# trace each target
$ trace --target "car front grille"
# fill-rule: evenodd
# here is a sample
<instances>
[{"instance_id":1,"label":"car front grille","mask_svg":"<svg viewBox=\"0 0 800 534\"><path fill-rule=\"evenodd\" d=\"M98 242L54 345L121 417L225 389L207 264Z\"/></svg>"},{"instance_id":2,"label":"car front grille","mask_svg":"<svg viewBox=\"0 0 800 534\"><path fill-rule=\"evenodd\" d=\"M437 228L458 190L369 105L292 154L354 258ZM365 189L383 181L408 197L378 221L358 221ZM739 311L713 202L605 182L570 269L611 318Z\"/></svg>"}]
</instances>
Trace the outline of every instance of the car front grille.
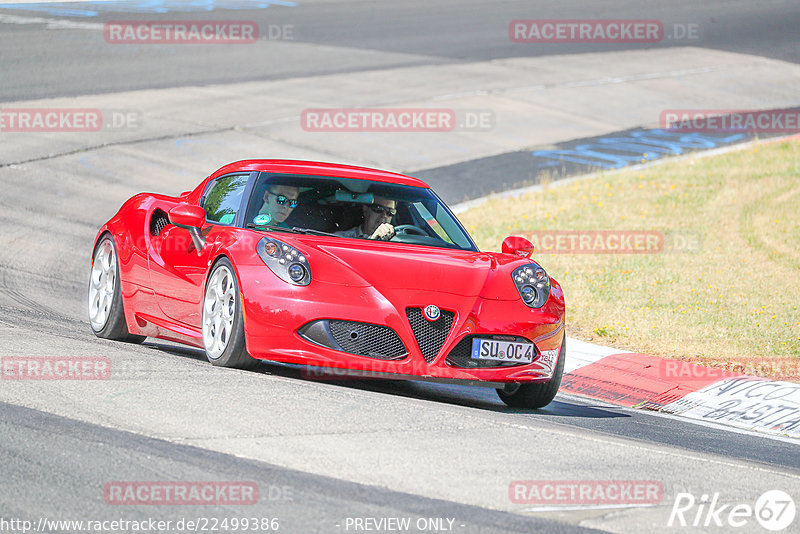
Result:
<instances>
[{"instance_id":1,"label":"car front grille","mask_svg":"<svg viewBox=\"0 0 800 534\"><path fill-rule=\"evenodd\" d=\"M530 343L530 340L519 336L468 335L461 339L449 353L446 358L446 363L451 366L465 368L477 368L510 367L524 365L529 365L525 362L520 362L484 360L471 359L472 346L472 342L474 338L495 339L525 343Z\"/></svg>"},{"instance_id":2,"label":"car front grille","mask_svg":"<svg viewBox=\"0 0 800 534\"><path fill-rule=\"evenodd\" d=\"M349 353L382 360L393 360L402 358L407 354L407 350L399 336L395 331L388 327L369 323L339 320L330 320L329 324L332 337L342 350Z\"/></svg>"},{"instance_id":3,"label":"car front grille","mask_svg":"<svg viewBox=\"0 0 800 534\"><path fill-rule=\"evenodd\" d=\"M439 318L435 321L430 321L424 318L422 308L407 308L406 313L421 352L427 363L432 362L438 353L445 341L454 321L454 313L450 311L441 310Z\"/></svg>"}]
</instances>

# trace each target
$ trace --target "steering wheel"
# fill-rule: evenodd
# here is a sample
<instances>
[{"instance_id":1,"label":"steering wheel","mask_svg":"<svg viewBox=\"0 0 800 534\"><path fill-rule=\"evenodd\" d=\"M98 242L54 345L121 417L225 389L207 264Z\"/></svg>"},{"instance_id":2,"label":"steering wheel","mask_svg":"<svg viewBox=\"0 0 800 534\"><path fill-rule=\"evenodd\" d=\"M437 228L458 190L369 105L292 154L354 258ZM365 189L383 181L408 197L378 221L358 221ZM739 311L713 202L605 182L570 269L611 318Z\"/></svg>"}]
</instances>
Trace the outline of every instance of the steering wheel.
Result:
<instances>
[{"instance_id":1,"label":"steering wheel","mask_svg":"<svg viewBox=\"0 0 800 534\"><path fill-rule=\"evenodd\" d=\"M403 225L394 226L395 234L400 235L417 235L429 237L429 234L423 229L417 226L409 224Z\"/></svg>"}]
</instances>

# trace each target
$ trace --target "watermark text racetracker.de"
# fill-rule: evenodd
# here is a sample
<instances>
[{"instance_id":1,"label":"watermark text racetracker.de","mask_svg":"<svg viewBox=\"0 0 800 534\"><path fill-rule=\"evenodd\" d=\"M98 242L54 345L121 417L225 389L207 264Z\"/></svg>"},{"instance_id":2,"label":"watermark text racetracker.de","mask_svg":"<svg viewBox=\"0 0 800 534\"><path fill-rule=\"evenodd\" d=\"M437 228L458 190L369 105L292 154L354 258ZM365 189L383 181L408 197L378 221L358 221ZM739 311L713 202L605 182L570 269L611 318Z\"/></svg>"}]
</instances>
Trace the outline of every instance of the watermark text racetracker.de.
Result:
<instances>
[{"instance_id":1,"label":"watermark text racetracker.de","mask_svg":"<svg viewBox=\"0 0 800 534\"><path fill-rule=\"evenodd\" d=\"M0 358L0 380L105 380L110 378L112 368L110 359L106 357L44 357L17 356Z\"/></svg>"},{"instance_id":2,"label":"watermark text racetracker.de","mask_svg":"<svg viewBox=\"0 0 800 534\"><path fill-rule=\"evenodd\" d=\"M167 481L116 481L105 484L103 492L106 504L121 505L248 505L256 504L259 499L259 488L255 482L244 481L240 482L218 481L189 481L185 482Z\"/></svg>"},{"instance_id":3,"label":"watermark text racetracker.de","mask_svg":"<svg viewBox=\"0 0 800 534\"><path fill-rule=\"evenodd\" d=\"M0 133L56 133L95 132L103 130L139 129L142 124L142 112L135 110L125 110L121 109L105 110L93 108L1 108L0 113Z\"/></svg>"},{"instance_id":4,"label":"watermark text racetracker.de","mask_svg":"<svg viewBox=\"0 0 800 534\"><path fill-rule=\"evenodd\" d=\"M661 378L672 380L679 379L683 382L696 382L705 384L712 380L723 380L734 376L743 375L768 377L774 380L789 381L800 381L800 359L786 357L788 358L753 358L745 359L727 358L718 362L725 367L710 367L697 365L682 361L665 359L658 363L658 373ZM764 382L761 389L768 390L782 387L774 382Z\"/></svg>"},{"instance_id":5,"label":"watermark text racetracker.de","mask_svg":"<svg viewBox=\"0 0 800 534\"><path fill-rule=\"evenodd\" d=\"M656 43L664 41L696 41L700 39L700 25L696 23L673 23L669 26L660 20L644 19L520 19L509 22L509 40L518 43Z\"/></svg>"},{"instance_id":6,"label":"watermark text racetracker.de","mask_svg":"<svg viewBox=\"0 0 800 534\"><path fill-rule=\"evenodd\" d=\"M773 134L774 133L795 133L800 132L800 107L791 109L755 110L710 109L674 109L662 111L660 115L660 127L671 132L686 133L728 133L732 132Z\"/></svg>"},{"instance_id":7,"label":"watermark text racetracker.de","mask_svg":"<svg viewBox=\"0 0 800 534\"><path fill-rule=\"evenodd\" d=\"M528 239L533 245L536 253L555 254L655 254L667 252L696 252L700 250L702 242L701 236L695 232L673 231L668 232L652 230L532 230L519 232L515 234Z\"/></svg>"},{"instance_id":8,"label":"watermark text racetracker.de","mask_svg":"<svg viewBox=\"0 0 800 534\"><path fill-rule=\"evenodd\" d=\"M281 523L278 517L247 516L241 517L198 517L183 517L179 519L162 520L154 518L147 518L135 520L125 519L52 519L41 516L36 520L0 517L0 532L10 532L24 534L32 532L95 532L99 533L120 532L150 532L154 533L173 532L279 532Z\"/></svg>"},{"instance_id":9,"label":"watermark text racetracker.de","mask_svg":"<svg viewBox=\"0 0 800 534\"><path fill-rule=\"evenodd\" d=\"M511 482L508 489L509 500L516 504L525 504L549 507L592 506L602 507L631 506L652 506L662 502L664 495L663 483L655 480L517 480Z\"/></svg>"},{"instance_id":10,"label":"watermark text racetracker.de","mask_svg":"<svg viewBox=\"0 0 800 534\"><path fill-rule=\"evenodd\" d=\"M456 130L483 131L492 129L495 125L495 114L489 110L458 110L450 108L313 108L303 110L300 120L302 129L309 132L448 132Z\"/></svg>"},{"instance_id":11,"label":"watermark text racetracker.de","mask_svg":"<svg viewBox=\"0 0 800 534\"><path fill-rule=\"evenodd\" d=\"M107 43L116 45L135 44L221 44L225 45L236 44L253 44L262 41L287 41L294 40L294 24L272 24L261 26L256 21L229 20L164 21L160 20L129 20L127 21L111 21L104 24L104 38Z\"/></svg>"}]
</instances>

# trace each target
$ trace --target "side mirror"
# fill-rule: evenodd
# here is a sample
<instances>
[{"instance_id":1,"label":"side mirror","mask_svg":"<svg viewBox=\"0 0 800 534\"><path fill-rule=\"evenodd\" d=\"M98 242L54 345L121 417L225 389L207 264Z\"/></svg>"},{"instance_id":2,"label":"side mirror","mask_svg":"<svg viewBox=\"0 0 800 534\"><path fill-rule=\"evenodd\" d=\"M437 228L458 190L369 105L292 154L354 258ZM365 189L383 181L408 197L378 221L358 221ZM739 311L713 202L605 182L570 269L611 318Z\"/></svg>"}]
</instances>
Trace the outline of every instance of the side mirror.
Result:
<instances>
[{"instance_id":1,"label":"side mirror","mask_svg":"<svg viewBox=\"0 0 800 534\"><path fill-rule=\"evenodd\" d=\"M509 236L502 242L502 252L506 254L512 254L529 258L534 251L534 245L527 239L520 236Z\"/></svg>"},{"instance_id":2,"label":"side mirror","mask_svg":"<svg viewBox=\"0 0 800 534\"><path fill-rule=\"evenodd\" d=\"M205 240L200 233L200 229L203 225L206 217L204 209L195 205L184 203L180 203L169 211L168 215L170 222L174 225L188 230L198 253L202 250Z\"/></svg>"},{"instance_id":3,"label":"side mirror","mask_svg":"<svg viewBox=\"0 0 800 534\"><path fill-rule=\"evenodd\" d=\"M185 203L180 203L169 211L169 218L171 223L177 226L187 228L201 228L205 220L205 210L201 207Z\"/></svg>"}]
</instances>

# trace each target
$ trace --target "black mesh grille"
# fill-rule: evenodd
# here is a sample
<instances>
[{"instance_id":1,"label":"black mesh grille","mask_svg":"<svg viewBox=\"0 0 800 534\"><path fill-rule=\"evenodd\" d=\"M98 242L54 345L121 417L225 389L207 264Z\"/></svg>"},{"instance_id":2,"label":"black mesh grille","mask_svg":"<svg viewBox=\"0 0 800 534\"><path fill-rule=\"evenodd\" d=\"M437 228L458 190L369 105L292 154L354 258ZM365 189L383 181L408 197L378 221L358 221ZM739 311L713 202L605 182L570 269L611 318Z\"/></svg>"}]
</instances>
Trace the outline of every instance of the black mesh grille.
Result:
<instances>
[{"instance_id":1,"label":"black mesh grille","mask_svg":"<svg viewBox=\"0 0 800 534\"><path fill-rule=\"evenodd\" d=\"M156 209L153 213L150 224L150 232L152 236L158 236L169 223L168 215L160 209Z\"/></svg>"},{"instance_id":2,"label":"black mesh grille","mask_svg":"<svg viewBox=\"0 0 800 534\"><path fill-rule=\"evenodd\" d=\"M407 351L398 334L390 328L385 326L352 321L330 320L329 324L331 333L337 344L346 352L354 354L384 360L390 360L399 359L406 355Z\"/></svg>"},{"instance_id":3,"label":"black mesh grille","mask_svg":"<svg viewBox=\"0 0 800 534\"><path fill-rule=\"evenodd\" d=\"M524 343L532 342L526 338L517 336L469 335L460 340L447 356L446 361L448 365L459 367L468 368L512 367L529 364L526 362L508 362L488 360L479 360L471 358L472 340L476 338L495 339L506 341L512 341Z\"/></svg>"},{"instance_id":4,"label":"black mesh grille","mask_svg":"<svg viewBox=\"0 0 800 534\"><path fill-rule=\"evenodd\" d=\"M409 322L411 326L420 349L426 361L429 363L435 358L442 346L453 324L454 316L454 312L441 310L440 317L435 321L428 321L423 315L422 308L407 308L406 311Z\"/></svg>"}]
</instances>

